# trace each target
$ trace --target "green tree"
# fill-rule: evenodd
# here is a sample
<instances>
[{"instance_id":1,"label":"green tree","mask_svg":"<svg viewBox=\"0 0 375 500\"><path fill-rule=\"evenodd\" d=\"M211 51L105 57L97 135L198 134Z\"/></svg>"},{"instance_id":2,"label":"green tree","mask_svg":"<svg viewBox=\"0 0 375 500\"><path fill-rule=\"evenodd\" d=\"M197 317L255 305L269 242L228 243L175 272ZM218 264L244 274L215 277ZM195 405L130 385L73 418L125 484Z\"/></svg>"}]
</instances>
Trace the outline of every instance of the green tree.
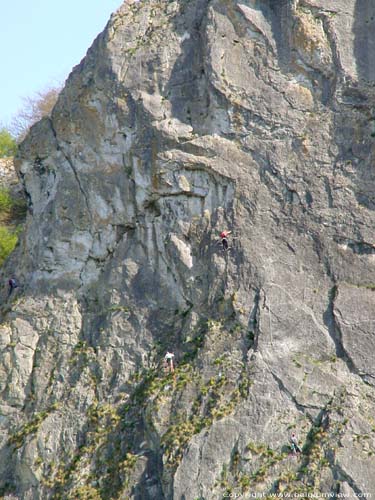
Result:
<instances>
[{"instance_id":1,"label":"green tree","mask_svg":"<svg viewBox=\"0 0 375 500\"><path fill-rule=\"evenodd\" d=\"M9 131L5 128L1 128L0 131L0 158L15 156L14 155L17 149L17 146L16 141Z\"/></svg>"},{"instance_id":2,"label":"green tree","mask_svg":"<svg viewBox=\"0 0 375 500\"><path fill-rule=\"evenodd\" d=\"M0 268L8 256L14 249L17 243L19 235L22 230L24 219L25 221L26 209L25 199L14 197L8 189L0 186Z\"/></svg>"},{"instance_id":3,"label":"green tree","mask_svg":"<svg viewBox=\"0 0 375 500\"><path fill-rule=\"evenodd\" d=\"M14 202L8 189L2 186L0 186L0 221L2 221L3 217L9 217L14 204Z\"/></svg>"},{"instance_id":4,"label":"green tree","mask_svg":"<svg viewBox=\"0 0 375 500\"><path fill-rule=\"evenodd\" d=\"M18 239L17 231L11 231L8 227L4 226L0 226L0 267L8 256L14 249L17 243Z\"/></svg>"}]
</instances>

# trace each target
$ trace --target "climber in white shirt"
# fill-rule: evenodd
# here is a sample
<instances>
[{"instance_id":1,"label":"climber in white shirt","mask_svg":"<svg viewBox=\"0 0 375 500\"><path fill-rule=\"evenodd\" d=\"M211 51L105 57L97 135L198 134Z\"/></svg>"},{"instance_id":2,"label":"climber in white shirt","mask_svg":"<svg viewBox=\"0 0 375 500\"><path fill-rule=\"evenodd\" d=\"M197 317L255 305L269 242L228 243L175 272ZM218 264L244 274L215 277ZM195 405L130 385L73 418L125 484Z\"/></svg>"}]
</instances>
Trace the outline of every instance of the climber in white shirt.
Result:
<instances>
[{"instance_id":1,"label":"climber in white shirt","mask_svg":"<svg viewBox=\"0 0 375 500\"><path fill-rule=\"evenodd\" d=\"M164 357L164 361L166 365L168 371L172 373L174 372L174 364L173 362L174 354L168 351Z\"/></svg>"}]
</instances>

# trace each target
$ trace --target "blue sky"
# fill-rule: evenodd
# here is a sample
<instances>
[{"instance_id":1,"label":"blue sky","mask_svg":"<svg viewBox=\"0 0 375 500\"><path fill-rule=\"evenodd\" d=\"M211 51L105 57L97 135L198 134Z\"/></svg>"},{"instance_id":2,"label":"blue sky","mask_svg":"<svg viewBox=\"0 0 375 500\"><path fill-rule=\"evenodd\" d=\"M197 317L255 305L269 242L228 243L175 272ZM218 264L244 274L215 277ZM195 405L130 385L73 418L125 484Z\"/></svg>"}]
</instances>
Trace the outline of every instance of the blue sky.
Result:
<instances>
[{"instance_id":1,"label":"blue sky","mask_svg":"<svg viewBox=\"0 0 375 500\"><path fill-rule=\"evenodd\" d=\"M65 81L72 68L82 59L95 38L104 28L111 14L122 4L122 0L0 0L1 5L0 28L0 45L1 49L0 70L0 124L6 126L22 106L22 97L32 96L36 92Z\"/></svg>"}]
</instances>

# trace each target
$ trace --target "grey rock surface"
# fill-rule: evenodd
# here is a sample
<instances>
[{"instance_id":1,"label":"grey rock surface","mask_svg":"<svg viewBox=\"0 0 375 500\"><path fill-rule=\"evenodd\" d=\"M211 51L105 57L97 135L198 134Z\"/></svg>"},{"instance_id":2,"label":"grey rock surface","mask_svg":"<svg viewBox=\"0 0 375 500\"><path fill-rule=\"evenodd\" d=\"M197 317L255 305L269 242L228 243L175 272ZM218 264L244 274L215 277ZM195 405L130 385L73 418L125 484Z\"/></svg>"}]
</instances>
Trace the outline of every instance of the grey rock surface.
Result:
<instances>
[{"instance_id":1,"label":"grey rock surface","mask_svg":"<svg viewBox=\"0 0 375 500\"><path fill-rule=\"evenodd\" d=\"M0 488L4 497L35 500L53 498L214 500L232 495L330 493L356 496L375 492L374 288L375 284L374 211L374 113L375 11L370 0L196 0L164 1L124 2L68 79L51 116L35 125L22 145L16 163L28 201L28 217L22 241L2 271L4 277L15 267L22 285L8 301L3 290L0 331L0 437ZM178 365L173 375L165 372L161 363L166 350L173 350ZM304 453L294 457L289 446L289 435L294 429ZM229 252L222 252L218 234L224 229L231 230Z\"/></svg>"}]
</instances>

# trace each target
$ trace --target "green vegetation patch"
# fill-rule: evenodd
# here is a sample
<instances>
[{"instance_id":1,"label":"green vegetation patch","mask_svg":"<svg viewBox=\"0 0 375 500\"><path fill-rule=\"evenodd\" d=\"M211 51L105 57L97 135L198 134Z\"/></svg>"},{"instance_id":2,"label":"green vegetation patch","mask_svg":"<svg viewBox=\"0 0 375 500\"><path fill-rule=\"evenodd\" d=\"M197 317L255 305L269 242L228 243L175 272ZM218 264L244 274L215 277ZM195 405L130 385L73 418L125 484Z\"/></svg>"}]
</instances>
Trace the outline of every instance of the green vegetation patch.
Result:
<instances>
[{"instance_id":1,"label":"green vegetation patch","mask_svg":"<svg viewBox=\"0 0 375 500\"><path fill-rule=\"evenodd\" d=\"M17 150L17 144L15 139L11 134L9 131L4 128L3 128L1 129L0 130L0 158L10 157L14 156Z\"/></svg>"},{"instance_id":2,"label":"green vegetation patch","mask_svg":"<svg viewBox=\"0 0 375 500\"><path fill-rule=\"evenodd\" d=\"M176 413L171 420L171 424L162 437L161 442L165 458L167 463L172 469L177 467L189 442L194 435L211 426L214 421L224 417L233 413L241 398L247 397L248 391L251 384L244 370L243 371L237 388L230 390L231 383L225 375L220 375L215 377L211 377L207 382L199 386L197 395L192 407L191 413L188 417L185 410Z\"/></svg>"},{"instance_id":3,"label":"green vegetation patch","mask_svg":"<svg viewBox=\"0 0 375 500\"><path fill-rule=\"evenodd\" d=\"M16 449L18 449L24 445L27 437L37 432L39 428L42 423L47 417L51 412L58 409L58 404L55 404L43 411L35 414L31 420L25 424L16 432L11 435L8 440L8 445L12 445Z\"/></svg>"},{"instance_id":4,"label":"green vegetation patch","mask_svg":"<svg viewBox=\"0 0 375 500\"><path fill-rule=\"evenodd\" d=\"M18 237L19 231L14 231L5 226L0 226L0 267L6 259L14 249L18 241Z\"/></svg>"},{"instance_id":5,"label":"green vegetation patch","mask_svg":"<svg viewBox=\"0 0 375 500\"><path fill-rule=\"evenodd\" d=\"M229 494L242 496L251 491L263 491L265 500L272 498L272 494L302 494L313 493L321 490L322 477L325 477L325 470L334 464L336 450L341 446L341 439L349 420L343 413L346 395L344 390L337 396L333 397L319 417L311 426L300 454L293 454L287 442L279 451L271 448L265 443L251 441L241 453L237 448L233 451L229 463L224 464L220 476L214 485L219 488L222 498L228 498ZM362 441L367 441L367 434Z\"/></svg>"},{"instance_id":6,"label":"green vegetation patch","mask_svg":"<svg viewBox=\"0 0 375 500\"><path fill-rule=\"evenodd\" d=\"M26 213L26 202L22 199L15 199L7 188L3 187L0 187L0 267L14 249L18 241L19 235L22 229L22 223L24 220Z\"/></svg>"}]
</instances>

